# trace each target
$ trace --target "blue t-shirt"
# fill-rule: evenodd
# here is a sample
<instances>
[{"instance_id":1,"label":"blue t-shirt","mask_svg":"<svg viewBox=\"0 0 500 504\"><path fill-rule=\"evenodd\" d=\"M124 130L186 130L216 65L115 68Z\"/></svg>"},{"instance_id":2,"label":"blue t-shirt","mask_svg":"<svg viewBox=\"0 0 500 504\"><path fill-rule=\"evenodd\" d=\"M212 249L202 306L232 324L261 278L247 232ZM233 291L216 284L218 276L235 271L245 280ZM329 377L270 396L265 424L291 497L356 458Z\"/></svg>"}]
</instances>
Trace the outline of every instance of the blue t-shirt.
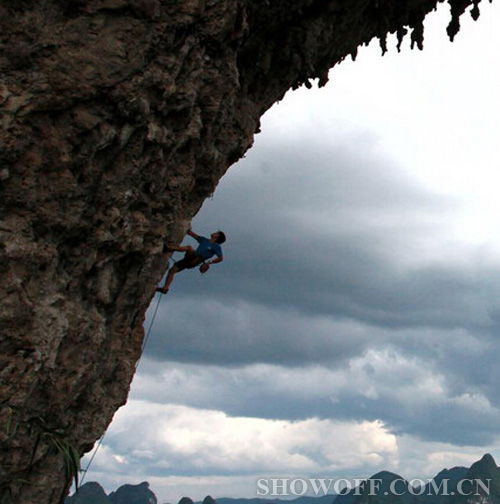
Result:
<instances>
[{"instance_id":1,"label":"blue t-shirt","mask_svg":"<svg viewBox=\"0 0 500 504\"><path fill-rule=\"evenodd\" d=\"M199 235L196 239L199 243L196 253L200 256L205 260L210 259L213 255L217 255L218 257L222 257L222 251L221 246L217 243L212 242L205 237Z\"/></svg>"}]
</instances>

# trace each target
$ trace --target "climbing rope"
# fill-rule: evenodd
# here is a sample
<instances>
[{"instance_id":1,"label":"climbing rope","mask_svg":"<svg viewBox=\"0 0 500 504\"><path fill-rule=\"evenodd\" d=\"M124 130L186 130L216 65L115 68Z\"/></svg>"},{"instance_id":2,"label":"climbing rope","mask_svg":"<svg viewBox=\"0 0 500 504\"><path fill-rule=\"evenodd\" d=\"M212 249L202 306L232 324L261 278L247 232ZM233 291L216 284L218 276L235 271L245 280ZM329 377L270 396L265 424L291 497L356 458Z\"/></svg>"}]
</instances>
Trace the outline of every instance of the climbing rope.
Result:
<instances>
[{"instance_id":1,"label":"climbing rope","mask_svg":"<svg viewBox=\"0 0 500 504\"><path fill-rule=\"evenodd\" d=\"M145 337L143 341L141 352L141 356L136 363L136 369L141 359L147 344L151 331L152 328L157 314L161 299L163 295L163 294L160 293L151 321Z\"/></svg>"},{"instance_id":2,"label":"climbing rope","mask_svg":"<svg viewBox=\"0 0 500 504\"><path fill-rule=\"evenodd\" d=\"M96 446L88 463L86 468L82 470L83 474L80 480L80 488L84 483L84 481L90 467L100 447L105 436L105 434L103 434L103 435L99 440Z\"/></svg>"},{"instance_id":3,"label":"climbing rope","mask_svg":"<svg viewBox=\"0 0 500 504\"><path fill-rule=\"evenodd\" d=\"M139 363L145 350L150 334L154 323L163 294L160 294L154 310L153 315L141 347L141 354L140 358L136 361L135 369L137 369ZM80 482L80 486L82 486L84 482L85 478L94 459L98 451L101 446L105 436L107 432L105 432L98 442L88 463L85 469L82 470L83 474Z\"/></svg>"}]
</instances>

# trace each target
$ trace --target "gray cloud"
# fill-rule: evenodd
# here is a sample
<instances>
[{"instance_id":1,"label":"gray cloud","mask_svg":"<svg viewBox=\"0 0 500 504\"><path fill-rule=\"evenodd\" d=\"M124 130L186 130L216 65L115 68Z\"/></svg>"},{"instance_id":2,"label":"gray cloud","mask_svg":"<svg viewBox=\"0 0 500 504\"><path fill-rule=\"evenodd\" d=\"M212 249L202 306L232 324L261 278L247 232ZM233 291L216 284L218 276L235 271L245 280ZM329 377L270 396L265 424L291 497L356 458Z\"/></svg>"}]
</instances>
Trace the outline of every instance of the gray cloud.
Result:
<instances>
[{"instance_id":1,"label":"gray cloud","mask_svg":"<svg viewBox=\"0 0 500 504\"><path fill-rule=\"evenodd\" d=\"M460 331L442 331L434 335L434 341L453 341L456 348L448 351L445 344L440 348L433 345L419 355L418 350L406 350L404 341L420 339L424 349L432 340L429 334L412 331L401 336L400 349L393 344L374 344L372 349L343 362L303 362L300 366L259 364L230 368L223 366L204 366L171 362L149 361L136 379L133 396L161 403L181 403L200 408L214 407L233 415L299 420L312 417L341 419L351 421L380 419L396 434L407 433L425 440L447 442L457 445L485 445L493 442L497 435L497 420L500 412L491 397L497 397L495 386L484 387L474 376L466 376L464 370L471 367L470 362L483 361L488 369L493 369L494 359L487 358L488 349L481 348L476 339ZM390 340L390 335L385 335L385 341Z\"/></svg>"},{"instance_id":2,"label":"gray cloud","mask_svg":"<svg viewBox=\"0 0 500 504\"><path fill-rule=\"evenodd\" d=\"M188 362L202 362L232 365L253 362L273 362L292 365L319 360L340 361L364 350L378 328L462 329L493 335L498 325L498 293L495 264L486 264L479 270L476 262L464 263L471 253L464 247L455 246L450 256L447 242L446 220L456 205L429 194L393 174L396 170L373 152L371 157L340 148L309 143L308 150L294 151L286 146L262 148L240 168L231 184L221 190L221 197L206 208L196 225L197 230L208 233L215 227L224 227L229 237L225 250L226 262L216 266L203 278L196 272L183 272L177 276L171 292L162 305L155 330L169 335L169 346L154 343L148 349L148 355ZM336 326L349 323L365 324L364 337ZM315 158L315 168L303 176L303 159ZM426 258L425 246L438 248L437 257ZM228 226L219 226L222 217Z\"/></svg>"},{"instance_id":3,"label":"gray cloud","mask_svg":"<svg viewBox=\"0 0 500 504\"><path fill-rule=\"evenodd\" d=\"M240 302L215 301L192 297L188 302L172 299L155 321L154 336L150 340L146 355L154 360L163 359L229 366L233 366L258 362L295 366L324 362L341 364L361 352L373 341L374 335L378 333L382 342L386 337L383 332L348 320L343 321L319 315L305 315L290 309L279 307L272 309L265 306Z\"/></svg>"},{"instance_id":4,"label":"gray cloud","mask_svg":"<svg viewBox=\"0 0 500 504\"><path fill-rule=\"evenodd\" d=\"M309 142L309 148L295 151L288 145L262 148L249 160L229 187L223 188L218 204L208 205L197 225L201 231L224 226L229 238L225 250L227 262L214 268L203 281L191 274L180 274L174 285L176 296L200 295L220 299L241 299L272 306L285 306L308 312L351 318L383 326L419 326L487 328L492 323L489 314L480 309L486 297L492 300L500 293L492 274L495 266L486 264L478 274L473 265L462 264L469 251L459 245L451 247L447 244L446 223L450 213L456 210L456 204L428 194L395 175L389 163L374 152L361 154ZM442 248L442 257L427 260L425 247ZM304 174L307 159L314 158L314 166ZM410 257L409 264L401 263L404 257Z\"/></svg>"},{"instance_id":5,"label":"gray cloud","mask_svg":"<svg viewBox=\"0 0 500 504\"><path fill-rule=\"evenodd\" d=\"M448 223L460 209L460 202L432 194L407 177L377 149L376 138L365 135L347 139L340 134L335 143L327 144L304 132L306 141L297 148L287 140L263 143L237 167L194 223L195 231L207 234L220 226L228 233L224 261L203 278L196 272L180 273L170 293L163 301L145 356L177 368L177 363L207 366L202 395L166 381L164 389L176 391L173 396L156 391L153 398L207 408L212 404L231 414L269 418L303 419L308 417L383 420L395 433L408 433L432 441L485 445L495 437L498 399L494 379L499 287L495 279L499 267L491 260L480 261L477 251L451 237ZM372 381L381 383L382 391L374 395L364 393L370 379L356 380L352 363L373 351L389 351L420 364L425 372L410 374L406 381L418 383L427 376L439 376L445 391L437 398L429 391L407 388L398 370L391 379L373 373ZM321 393L294 394L273 388L277 374L268 370L262 379L229 368L262 364L287 368L290 387L300 390L306 374L316 366L327 371L313 383ZM478 413L464 398L473 396L490 402L490 406ZM212 387L220 391L221 401L209 394ZM361 375L369 376L368 362ZM325 380L327 391L320 387Z\"/></svg>"}]
</instances>

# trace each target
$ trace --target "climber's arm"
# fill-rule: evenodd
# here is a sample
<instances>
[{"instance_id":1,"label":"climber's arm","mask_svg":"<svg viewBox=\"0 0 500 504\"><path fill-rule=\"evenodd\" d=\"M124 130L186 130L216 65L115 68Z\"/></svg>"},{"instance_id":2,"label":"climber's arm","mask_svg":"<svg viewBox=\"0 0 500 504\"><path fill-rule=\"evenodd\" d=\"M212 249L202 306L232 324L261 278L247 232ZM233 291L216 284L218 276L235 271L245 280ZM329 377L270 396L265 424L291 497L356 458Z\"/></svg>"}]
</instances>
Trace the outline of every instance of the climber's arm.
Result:
<instances>
[{"instance_id":1,"label":"climber's arm","mask_svg":"<svg viewBox=\"0 0 500 504\"><path fill-rule=\"evenodd\" d=\"M199 237L200 236L195 233L190 229L187 231L187 234L195 239L198 239Z\"/></svg>"},{"instance_id":2,"label":"climber's arm","mask_svg":"<svg viewBox=\"0 0 500 504\"><path fill-rule=\"evenodd\" d=\"M211 261L208 261L208 264L214 264L219 263L223 261L223 256L220 256L215 259Z\"/></svg>"}]
</instances>

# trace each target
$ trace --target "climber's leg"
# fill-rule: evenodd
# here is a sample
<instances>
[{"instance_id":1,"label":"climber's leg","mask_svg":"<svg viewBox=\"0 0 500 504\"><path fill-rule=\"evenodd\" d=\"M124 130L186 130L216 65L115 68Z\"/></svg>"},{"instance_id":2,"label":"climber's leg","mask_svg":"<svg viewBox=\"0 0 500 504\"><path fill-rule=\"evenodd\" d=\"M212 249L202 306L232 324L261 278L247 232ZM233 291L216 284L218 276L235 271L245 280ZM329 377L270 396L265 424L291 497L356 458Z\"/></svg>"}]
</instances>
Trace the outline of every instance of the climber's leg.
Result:
<instances>
[{"instance_id":1,"label":"climber's leg","mask_svg":"<svg viewBox=\"0 0 500 504\"><path fill-rule=\"evenodd\" d=\"M174 264L170 269L167 274L167 275L164 286L160 288L158 288L155 290L164 294L167 293L174 278L175 274L179 272L180 271L176 264Z\"/></svg>"},{"instance_id":2,"label":"climber's leg","mask_svg":"<svg viewBox=\"0 0 500 504\"><path fill-rule=\"evenodd\" d=\"M170 251L174 251L185 252L194 253L194 251L193 247L189 245L185 246L170 246L169 244L168 249Z\"/></svg>"}]
</instances>

